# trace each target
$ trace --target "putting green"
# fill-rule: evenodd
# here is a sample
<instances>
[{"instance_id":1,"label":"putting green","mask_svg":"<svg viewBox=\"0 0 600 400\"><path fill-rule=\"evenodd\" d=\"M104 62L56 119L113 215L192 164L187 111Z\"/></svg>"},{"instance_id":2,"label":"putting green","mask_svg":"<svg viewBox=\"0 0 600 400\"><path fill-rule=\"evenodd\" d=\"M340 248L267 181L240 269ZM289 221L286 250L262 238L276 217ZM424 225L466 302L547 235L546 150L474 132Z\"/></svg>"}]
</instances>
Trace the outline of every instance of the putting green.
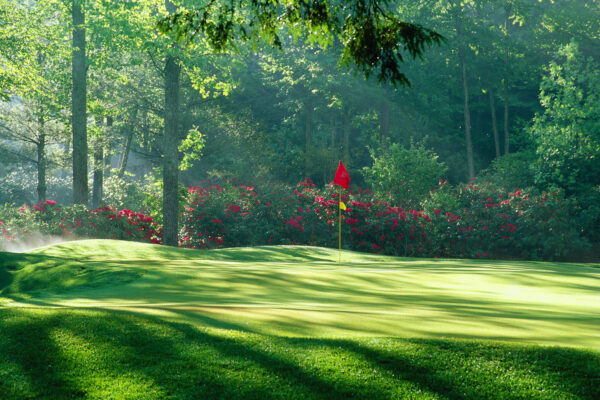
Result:
<instances>
[{"instance_id":1,"label":"putting green","mask_svg":"<svg viewBox=\"0 0 600 400\"><path fill-rule=\"evenodd\" d=\"M364 336L441 337L495 339L600 349L600 270L597 265L501 261L409 259L378 256L346 251L342 256L342 265L337 264L338 251L316 247L284 246L198 251L136 243L105 240L89 240L56 245L32 251L22 256L27 266L17 271L7 270L1 303L3 307L39 307L96 308L155 315L171 320L213 327L287 336L318 337ZM61 267L60 285L31 283L32 276L49 273Z\"/></svg>"}]
</instances>

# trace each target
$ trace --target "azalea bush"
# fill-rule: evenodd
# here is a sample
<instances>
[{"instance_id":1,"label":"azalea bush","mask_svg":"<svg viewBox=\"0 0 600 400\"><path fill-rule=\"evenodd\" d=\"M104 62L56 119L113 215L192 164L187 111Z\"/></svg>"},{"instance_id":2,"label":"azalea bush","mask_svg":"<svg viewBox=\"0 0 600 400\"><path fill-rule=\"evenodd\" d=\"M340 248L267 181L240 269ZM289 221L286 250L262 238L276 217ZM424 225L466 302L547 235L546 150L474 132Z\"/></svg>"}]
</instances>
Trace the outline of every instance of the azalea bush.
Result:
<instances>
[{"instance_id":1,"label":"azalea bush","mask_svg":"<svg viewBox=\"0 0 600 400\"><path fill-rule=\"evenodd\" d=\"M342 193L341 199L347 207L342 213L342 233L344 247L356 250L403 256L430 256L485 258L559 259L590 248L573 221L574 204L558 191L536 194L518 190L512 192L492 184L474 182L468 185L453 187L441 180L437 189L432 192L421 210L404 209L380 200L370 191L354 187ZM254 186L236 185L229 183L189 188L190 197L182 215L181 246L193 248L207 248L275 244L301 244L337 247L339 192L332 186L318 188L308 179L293 188L284 185L268 183Z\"/></svg>"},{"instance_id":2,"label":"azalea bush","mask_svg":"<svg viewBox=\"0 0 600 400\"><path fill-rule=\"evenodd\" d=\"M580 229L573 219L577 209L573 201L565 198L561 191L539 192L519 190L512 191L489 182L474 181L467 185L452 187L442 180L439 187L424 204L424 208L435 216L431 231L434 237L442 239L438 252L450 256L537 259L550 259L565 258L589 248L589 242L580 235Z\"/></svg>"},{"instance_id":3,"label":"azalea bush","mask_svg":"<svg viewBox=\"0 0 600 400\"><path fill-rule=\"evenodd\" d=\"M6 205L0 209L0 247L8 242L25 242L33 236L45 235L52 236L60 236L66 239L91 238L105 238L136 241L145 241L153 243L161 243L161 235L162 229L154 222L150 216L128 210L118 210L109 206L93 210L89 210L82 205L62 206L51 199L31 206L14 207Z\"/></svg>"},{"instance_id":4,"label":"azalea bush","mask_svg":"<svg viewBox=\"0 0 600 400\"><path fill-rule=\"evenodd\" d=\"M295 186L266 182L251 186L236 184L229 181L188 188L185 203L181 208L180 246L195 249L284 244L338 247L339 201L343 201L346 209L341 212L342 243L344 248L373 253L404 256L475 258L543 259L570 259L572 255L587 251L590 245L583 235L585 231L574 217L580 209L573 199L566 199L561 191L536 193L526 190L509 190L489 182L474 181L467 185L452 186L442 179L419 209L402 208L381 200L369 190L352 187L341 192L335 186L316 187L311 180L303 180ZM93 210L80 206L64 207L51 200L31 206L0 208L0 243L25 239L37 233L73 238L108 238L160 243L162 229L152 216L128 210L118 210L109 206Z\"/></svg>"}]
</instances>

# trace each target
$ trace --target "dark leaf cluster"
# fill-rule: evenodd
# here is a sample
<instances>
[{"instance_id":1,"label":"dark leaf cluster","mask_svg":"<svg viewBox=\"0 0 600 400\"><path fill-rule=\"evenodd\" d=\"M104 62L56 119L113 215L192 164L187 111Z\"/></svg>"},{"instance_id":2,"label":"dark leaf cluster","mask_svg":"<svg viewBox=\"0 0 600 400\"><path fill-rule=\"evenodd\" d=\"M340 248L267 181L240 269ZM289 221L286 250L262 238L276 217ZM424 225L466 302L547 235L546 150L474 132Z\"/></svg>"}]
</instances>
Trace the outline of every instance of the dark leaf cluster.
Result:
<instances>
[{"instance_id":1,"label":"dark leaf cluster","mask_svg":"<svg viewBox=\"0 0 600 400\"><path fill-rule=\"evenodd\" d=\"M267 1L254 0L250 1L234 0L223 3L214 0L201 7L191 10L182 9L159 21L159 29L164 33L174 34L176 39L185 43L193 42L201 33L215 51L223 51L229 48L235 48L238 43L263 41L278 48L282 48L282 35L305 36L310 40L325 46L335 40L339 40L343 48L340 61L344 65L353 65L367 77L375 73L380 82L389 82L395 85L409 85L409 81L400 68L407 54L414 58L421 56L426 46L434 44L440 45L444 40L441 35L418 24L402 21L396 14L385 9L389 1L377 0L329 1L325 0Z\"/></svg>"}]
</instances>

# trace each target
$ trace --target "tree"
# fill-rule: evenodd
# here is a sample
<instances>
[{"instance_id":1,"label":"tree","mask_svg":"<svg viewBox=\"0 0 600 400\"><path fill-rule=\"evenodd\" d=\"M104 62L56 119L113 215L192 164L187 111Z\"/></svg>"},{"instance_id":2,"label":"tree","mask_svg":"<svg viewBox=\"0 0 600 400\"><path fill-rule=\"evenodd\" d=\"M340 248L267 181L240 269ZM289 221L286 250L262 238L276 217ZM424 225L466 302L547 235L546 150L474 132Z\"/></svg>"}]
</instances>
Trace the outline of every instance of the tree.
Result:
<instances>
[{"instance_id":1,"label":"tree","mask_svg":"<svg viewBox=\"0 0 600 400\"><path fill-rule=\"evenodd\" d=\"M32 51L32 43L36 38L36 27L28 23L34 15L30 11L28 6L17 0L0 0L0 101L8 100L21 89L35 87L39 82L35 73L37 61L36 56L36 51Z\"/></svg>"},{"instance_id":2,"label":"tree","mask_svg":"<svg viewBox=\"0 0 600 400\"><path fill-rule=\"evenodd\" d=\"M20 161L34 164L37 169L37 197L39 202L46 201L46 177L49 164L59 165L57 160L48 156L48 148L61 143L64 139L65 128L62 116L50 109L42 103L26 100L22 103L10 104L3 104L0 111L5 120L0 122L0 136L10 141L2 147L2 152L14 153Z\"/></svg>"},{"instance_id":3,"label":"tree","mask_svg":"<svg viewBox=\"0 0 600 400\"><path fill-rule=\"evenodd\" d=\"M87 154L88 150L87 133L87 84L86 45L85 13L84 8L84 0L72 0L71 6L73 31L72 36L73 51L72 56L72 129L73 137L72 141L73 153L73 200L75 204L88 204L88 159Z\"/></svg>"},{"instance_id":4,"label":"tree","mask_svg":"<svg viewBox=\"0 0 600 400\"><path fill-rule=\"evenodd\" d=\"M247 2L238 0L225 3L213 1L202 7L190 10L184 9L171 13L159 25L163 32L173 32L177 40L188 42L194 39L200 31L214 50L221 51L236 45L240 42L263 40L278 47L283 47L279 29L285 28L287 32L297 37L304 35L308 37L308 41L326 46L336 39L344 45L339 60L347 65L351 63L367 76L375 73L379 80L396 84L410 84L400 67L407 53L414 58L421 55L426 45L443 41L439 34L418 25L401 21L396 15L386 10L388 0L364 2L360 0L338 2L319 0L310 2L298 1ZM177 226L177 202L164 202L164 226ZM311 103L307 102L305 106L305 124L306 145L310 147L310 135ZM173 179L165 180L165 195L177 192L177 178L172 174ZM176 244L169 240L166 244L172 245ZM165 137L166 141L176 140Z\"/></svg>"},{"instance_id":5,"label":"tree","mask_svg":"<svg viewBox=\"0 0 600 400\"><path fill-rule=\"evenodd\" d=\"M53 147L65 139L64 132L67 123L61 104L65 102L68 96L65 89L66 75L63 71L67 65L67 47L63 42L65 31L59 20L46 3L25 3L12 1L11 32L21 32L23 35L15 35L18 46L13 43L12 50L17 52L11 58L19 54L18 47L22 46L30 55L19 57L20 61L31 61L18 68L19 83L13 86L13 101L3 105L0 120L4 117L5 121L2 127L2 135L9 140L7 151L14 151L22 161L34 163L37 167L37 193L38 201L46 201L46 178L48 167L52 165L58 165L58 160L48 155L48 147ZM10 2L0 2L0 10L4 8Z\"/></svg>"},{"instance_id":6,"label":"tree","mask_svg":"<svg viewBox=\"0 0 600 400\"><path fill-rule=\"evenodd\" d=\"M537 161L535 178L537 183L543 186L556 185L566 190L568 194L580 193L592 186L600 184L600 113L600 65L591 58L587 58L580 52L576 43L572 42L558 49L555 59L549 64L546 75L542 80L540 94L540 102L545 111L535 116L530 132L536 145Z\"/></svg>"},{"instance_id":7,"label":"tree","mask_svg":"<svg viewBox=\"0 0 600 400\"><path fill-rule=\"evenodd\" d=\"M164 127L163 150L163 243L172 246L178 246L178 188L179 155L178 151L179 131L180 74L182 69L175 54L169 52L166 57L164 73L165 97L164 104L165 110ZM169 0L165 0L165 7L170 15L177 11L175 5Z\"/></svg>"}]
</instances>

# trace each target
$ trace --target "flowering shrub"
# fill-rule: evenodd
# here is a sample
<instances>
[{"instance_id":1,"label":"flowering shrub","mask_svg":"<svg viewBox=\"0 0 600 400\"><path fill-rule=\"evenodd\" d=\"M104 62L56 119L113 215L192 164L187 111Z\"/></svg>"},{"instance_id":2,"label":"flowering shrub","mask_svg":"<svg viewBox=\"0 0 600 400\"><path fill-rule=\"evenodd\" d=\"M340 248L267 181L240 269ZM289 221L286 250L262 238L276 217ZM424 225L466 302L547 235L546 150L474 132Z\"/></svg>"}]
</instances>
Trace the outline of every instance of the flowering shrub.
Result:
<instances>
[{"instance_id":1,"label":"flowering shrub","mask_svg":"<svg viewBox=\"0 0 600 400\"><path fill-rule=\"evenodd\" d=\"M434 218L432 232L434 237L443 238L437 251L443 255L478 258L483 257L535 259L548 259L563 258L569 255L588 248L590 244L581 237L569 211L574 207L559 191L535 194L517 190L513 192L488 182L483 183L475 182L454 188L441 181L439 187L425 203L425 209L445 218Z\"/></svg>"},{"instance_id":2,"label":"flowering shrub","mask_svg":"<svg viewBox=\"0 0 600 400\"><path fill-rule=\"evenodd\" d=\"M32 206L14 207L6 206L0 210L0 244L16 240L25 241L34 234L60 235L69 238L87 237L92 238L106 238L136 241L145 241L153 243L161 243L161 230L150 216L128 210L118 211L111 207L90 210L80 205L65 207L50 199Z\"/></svg>"},{"instance_id":3,"label":"flowering shrub","mask_svg":"<svg viewBox=\"0 0 600 400\"><path fill-rule=\"evenodd\" d=\"M474 183L454 188L441 181L439 187L424 204L424 210L403 209L375 199L370 191L356 188L343 192L341 198L348 208L342 212L342 233L344 246L355 250L404 256L429 256L489 258L548 259L563 258L588 246L571 222L570 205L560 193L554 192L535 195L520 191L510 192L491 184ZM182 215L181 246L193 248L206 248L274 244L304 244L337 247L339 193L335 187L316 188L310 180L304 180L293 188L279 184L263 184L251 187L229 184L189 188L190 198Z\"/></svg>"},{"instance_id":4,"label":"flowering shrub","mask_svg":"<svg viewBox=\"0 0 600 400\"><path fill-rule=\"evenodd\" d=\"M374 253L405 256L531 259L564 259L587 248L589 244L581 235L571 213L576 207L559 192L535 194L520 190L510 191L492 184L475 182L453 188L442 180L438 187L423 204L423 210L404 209L379 200L369 191L354 187L342 192L341 199L347 207L342 213L342 243L345 248ZM291 187L283 184L265 183L256 186L236 185L231 182L188 188L188 199L181 213L180 246L197 249L278 244L300 244L333 247L338 246L338 219L340 195L335 186L317 188L309 179ZM128 210L118 211L110 206L90 211L81 206L63 207L50 200L33 206L0 208L0 242L26 238L35 232L70 237L110 238L160 243L162 229L150 216Z\"/></svg>"}]
</instances>

